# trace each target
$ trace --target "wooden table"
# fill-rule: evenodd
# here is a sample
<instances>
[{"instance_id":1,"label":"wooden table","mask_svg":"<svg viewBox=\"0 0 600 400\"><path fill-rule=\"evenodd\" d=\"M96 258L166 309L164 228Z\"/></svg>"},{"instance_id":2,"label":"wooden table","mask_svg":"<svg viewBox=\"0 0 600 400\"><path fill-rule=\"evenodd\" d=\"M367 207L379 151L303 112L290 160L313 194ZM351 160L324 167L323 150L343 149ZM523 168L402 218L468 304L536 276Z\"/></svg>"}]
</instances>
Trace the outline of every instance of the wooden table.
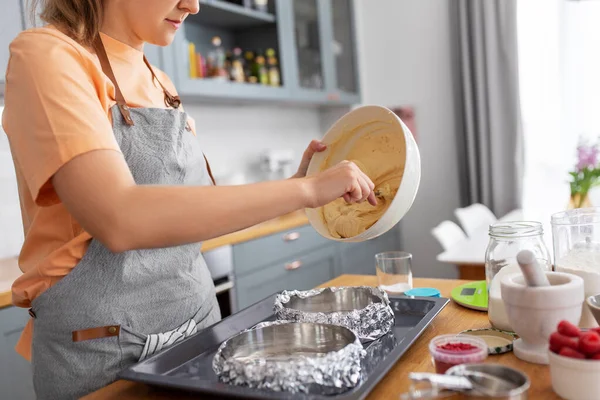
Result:
<instances>
[{"instance_id":1,"label":"wooden table","mask_svg":"<svg viewBox=\"0 0 600 400\"><path fill-rule=\"evenodd\" d=\"M431 324L422 335L380 382L368 397L369 400L398 399L401 394L407 392L409 385L408 373L413 372L434 372L428 350L429 340L438 335L452 333L457 333L466 329L490 327L486 313L467 309L450 302ZM127 400L150 399L156 400L179 399L198 399L198 395L174 392L126 381L119 381L83 398L87 400L112 399ZM498 363L519 369L528 375L532 382L528 398L549 400L560 399L552 390L548 366L530 364L519 360L511 353L501 355L489 356L486 362L491 363ZM376 285L376 276L343 275L321 286L335 286ZM415 279L414 283L415 287L435 287L439 289L444 297L449 297L452 288L466 282L457 280Z\"/></svg>"}]
</instances>

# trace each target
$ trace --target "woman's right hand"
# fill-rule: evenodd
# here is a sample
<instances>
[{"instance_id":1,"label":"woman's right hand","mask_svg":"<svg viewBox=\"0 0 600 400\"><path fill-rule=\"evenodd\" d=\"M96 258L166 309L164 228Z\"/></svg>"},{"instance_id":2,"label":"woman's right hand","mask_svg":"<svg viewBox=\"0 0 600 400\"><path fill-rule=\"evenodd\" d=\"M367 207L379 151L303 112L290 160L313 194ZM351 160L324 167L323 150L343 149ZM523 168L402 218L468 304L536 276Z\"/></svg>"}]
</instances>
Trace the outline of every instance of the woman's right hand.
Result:
<instances>
[{"instance_id":1,"label":"woman's right hand","mask_svg":"<svg viewBox=\"0 0 600 400\"><path fill-rule=\"evenodd\" d=\"M359 203L367 200L371 205L376 205L377 201L373 191L375 185L370 179L355 163L348 161L343 161L338 164L316 175L301 179L305 179L307 190L307 201L309 209L323 206L341 197L348 203Z\"/></svg>"}]
</instances>

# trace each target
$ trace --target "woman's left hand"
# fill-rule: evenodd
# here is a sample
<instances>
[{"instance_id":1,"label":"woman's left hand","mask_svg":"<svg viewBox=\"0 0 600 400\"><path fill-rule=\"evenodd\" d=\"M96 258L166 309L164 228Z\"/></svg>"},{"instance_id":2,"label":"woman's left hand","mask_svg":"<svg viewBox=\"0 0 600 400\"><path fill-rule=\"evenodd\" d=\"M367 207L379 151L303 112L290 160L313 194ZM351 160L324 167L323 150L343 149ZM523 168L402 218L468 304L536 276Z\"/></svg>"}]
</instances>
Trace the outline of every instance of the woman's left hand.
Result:
<instances>
[{"instance_id":1,"label":"woman's left hand","mask_svg":"<svg viewBox=\"0 0 600 400\"><path fill-rule=\"evenodd\" d=\"M307 170L310 162L313 156L317 152L321 152L326 150L327 146L322 143L321 141L317 140L313 140L309 145L303 154L302 160L296 173L292 178L302 178L306 176Z\"/></svg>"}]
</instances>

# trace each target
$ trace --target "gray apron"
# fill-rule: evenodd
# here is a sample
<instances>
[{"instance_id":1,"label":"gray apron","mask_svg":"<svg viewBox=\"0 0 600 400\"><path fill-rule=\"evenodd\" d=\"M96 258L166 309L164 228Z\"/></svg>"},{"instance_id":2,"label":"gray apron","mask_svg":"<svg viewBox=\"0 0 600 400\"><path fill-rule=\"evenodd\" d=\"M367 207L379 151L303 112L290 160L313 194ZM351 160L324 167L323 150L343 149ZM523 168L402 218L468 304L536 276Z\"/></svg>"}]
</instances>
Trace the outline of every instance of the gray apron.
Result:
<instances>
[{"instance_id":1,"label":"gray apron","mask_svg":"<svg viewBox=\"0 0 600 400\"><path fill-rule=\"evenodd\" d=\"M199 243L156 249L133 250L115 254L93 238L84 256L71 272L32 301L30 313L34 319L32 352L33 382L38 399L65 399L78 398L113 382L120 370L218 321L220 314L211 275L201 255ZM186 114L175 109L130 109L126 105L111 68L102 43L98 37L95 47L105 73L115 84L117 103L111 110L115 137L137 184L182 185L212 185L212 177L197 140L188 130ZM179 106L179 100L165 91L165 102L175 107Z\"/></svg>"}]
</instances>

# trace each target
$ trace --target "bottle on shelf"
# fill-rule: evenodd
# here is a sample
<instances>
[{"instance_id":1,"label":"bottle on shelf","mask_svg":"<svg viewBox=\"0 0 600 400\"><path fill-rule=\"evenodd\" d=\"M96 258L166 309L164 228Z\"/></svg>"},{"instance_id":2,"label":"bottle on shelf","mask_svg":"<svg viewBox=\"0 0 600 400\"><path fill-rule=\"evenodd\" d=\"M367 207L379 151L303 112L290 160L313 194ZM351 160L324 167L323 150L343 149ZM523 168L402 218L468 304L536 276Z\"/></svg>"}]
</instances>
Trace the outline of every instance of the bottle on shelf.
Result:
<instances>
[{"instance_id":1,"label":"bottle on shelf","mask_svg":"<svg viewBox=\"0 0 600 400\"><path fill-rule=\"evenodd\" d=\"M281 84L280 74L278 65L278 61L276 57L275 50L269 47L266 52L267 59L266 59L268 71L268 79L269 85L274 86L280 86Z\"/></svg>"},{"instance_id":2,"label":"bottle on shelf","mask_svg":"<svg viewBox=\"0 0 600 400\"><path fill-rule=\"evenodd\" d=\"M197 63L196 56L195 45L193 42L189 42L188 45L189 68L189 74L191 79L195 79L197 76Z\"/></svg>"},{"instance_id":3,"label":"bottle on shelf","mask_svg":"<svg viewBox=\"0 0 600 400\"><path fill-rule=\"evenodd\" d=\"M202 55L200 52L196 52L196 77L199 78L206 78L207 76L207 69L206 60Z\"/></svg>"},{"instance_id":4,"label":"bottle on shelf","mask_svg":"<svg viewBox=\"0 0 600 400\"><path fill-rule=\"evenodd\" d=\"M221 80L226 80L228 75L226 68L226 57L225 52L222 46L222 42L220 36L215 36L212 40L212 44L214 48L209 52L208 57L207 63L209 68L208 75L213 78Z\"/></svg>"},{"instance_id":5,"label":"bottle on shelf","mask_svg":"<svg viewBox=\"0 0 600 400\"><path fill-rule=\"evenodd\" d=\"M245 67L244 65L246 81L249 83L258 83L258 77L253 74L254 66L254 62L255 56L254 52L248 50L244 53L245 65Z\"/></svg>"},{"instance_id":6,"label":"bottle on shelf","mask_svg":"<svg viewBox=\"0 0 600 400\"><path fill-rule=\"evenodd\" d=\"M245 82L244 65L242 54L242 48L236 47L233 51L232 59L231 63L230 76L231 81L241 83Z\"/></svg>"},{"instance_id":7,"label":"bottle on shelf","mask_svg":"<svg viewBox=\"0 0 600 400\"><path fill-rule=\"evenodd\" d=\"M256 56L254 60L253 68L252 73L256 78L258 82L263 85L268 85L269 81L265 57L260 50L256 52Z\"/></svg>"}]
</instances>

